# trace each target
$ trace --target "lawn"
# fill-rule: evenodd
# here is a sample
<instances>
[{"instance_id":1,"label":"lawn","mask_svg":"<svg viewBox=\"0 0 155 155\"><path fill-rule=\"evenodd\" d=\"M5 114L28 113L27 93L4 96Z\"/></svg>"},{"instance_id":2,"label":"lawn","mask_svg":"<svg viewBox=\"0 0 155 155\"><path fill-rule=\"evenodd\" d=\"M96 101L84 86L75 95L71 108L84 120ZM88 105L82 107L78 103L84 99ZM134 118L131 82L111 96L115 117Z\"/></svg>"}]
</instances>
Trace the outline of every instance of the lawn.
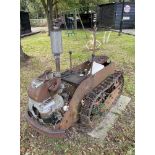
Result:
<instances>
[{"instance_id":1,"label":"lawn","mask_svg":"<svg viewBox=\"0 0 155 155\"><path fill-rule=\"evenodd\" d=\"M131 101L124 112L119 118L113 127L109 132L104 142L100 142L84 134L74 131L74 135L73 135L68 139L52 139L45 136L39 134L29 127L24 117L24 113L26 112L28 96L27 95L27 88L33 78L37 77L39 75L47 69L52 68L54 71L55 69L54 61L51 53L50 44L50 39L47 35L47 33L41 33L34 35L28 37L22 38L21 42L23 49L26 54L30 56L29 60L25 62L21 62L21 69L20 73L21 75L20 79L21 89L20 95L21 97L20 101L21 109L21 154L24 155L77 155L85 155L89 154L96 155L130 155L134 154L134 137L135 139L134 130L135 125L134 120L134 106L135 108L134 99L134 76L135 54L135 40L134 36L122 34L121 36L118 36L118 33L112 31L109 42L100 46L100 50L95 55L103 54L109 56L112 61L114 61L119 69L123 70L124 74L125 83L124 87L123 94L124 95L131 97ZM88 38L86 38L85 32L81 30L76 31L76 36L72 36L68 37L65 30L62 32L63 36L63 48L64 50L61 56L61 69L64 70L69 68L69 56L68 52L70 49L73 53L73 64L75 65L80 63L90 58L91 56L91 52L87 50L85 45L90 38L91 33L87 31ZM104 34L105 33L101 31L97 31L97 40L102 42ZM77 130L74 127L73 130Z\"/></svg>"}]
</instances>

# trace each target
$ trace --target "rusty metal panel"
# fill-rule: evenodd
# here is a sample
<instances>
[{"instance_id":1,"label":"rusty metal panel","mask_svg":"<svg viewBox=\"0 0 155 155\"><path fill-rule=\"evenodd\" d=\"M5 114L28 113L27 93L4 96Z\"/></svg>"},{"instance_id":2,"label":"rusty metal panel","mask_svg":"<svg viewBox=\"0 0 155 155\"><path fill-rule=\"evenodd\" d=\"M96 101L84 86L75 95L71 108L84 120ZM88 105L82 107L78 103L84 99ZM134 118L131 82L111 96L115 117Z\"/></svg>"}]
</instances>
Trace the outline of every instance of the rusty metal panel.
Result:
<instances>
[{"instance_id":1,"label":"rusty metal panel","mask_svg":"<svg viewBox=\"0 0 155 155\"><path fill-rule=\"evenodd\" d=\"M26 113L25 118L26 116L26 119L31 126L33 128L38 132L42 134L44 134L48 136L48 137L52 137L55 138L53 137L58 138L65 138L67 136L65 130L53 130L50 128L44 126L40 124L39 123L37 120L35 120L32 118Z\"/></svg>"},{"instance_id":2,"label":"rusty metal panel","mask_svg":"<svg viewBox=\"0 0 155 155\"><path fill-rule=\"evenodd\" d=\"M68 82L72 84L79 85L83 80L87 78L87 76L80 76L79 73L74 73L74 72L66 76L62 77L62 80Z\"/></svg>"},{"instance_id":3,"label":"rusty metal panel","mask_svg":"<svg viewBox=\"0 0 155 155\"><path fill-rule=\"evenodd\" d=\"M81 82L81 83L76 90L69 104L69 111L65 113L65 114L61 123L60 126L61 129L67 129L73 125L78 119L78 108L80 103L84 96L92 90L102 82L107 77L111 74L113 74L115 70L115 66L113 62L106 67L98 72L96 74L89 77L85 80Z\"/></svg>"}]
</instances>

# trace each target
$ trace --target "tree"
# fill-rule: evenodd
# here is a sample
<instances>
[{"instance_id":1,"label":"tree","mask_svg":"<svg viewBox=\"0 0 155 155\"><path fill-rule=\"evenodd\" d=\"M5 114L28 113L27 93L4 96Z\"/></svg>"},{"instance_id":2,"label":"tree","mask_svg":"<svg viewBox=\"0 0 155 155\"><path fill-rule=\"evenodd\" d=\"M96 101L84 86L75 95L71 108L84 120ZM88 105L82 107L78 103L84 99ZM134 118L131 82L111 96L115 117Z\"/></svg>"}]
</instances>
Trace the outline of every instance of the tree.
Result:
<instances>
[{"instance_id":1,"label":"tree","mask_svg":"<svg viewBox=\"0 0 155 155\"><path fill-rule=\"evenodd\" d=\"M37 19L40 18L45 18L45 14L43 6L40 1L41 0L29 0L28 9L30 14L30 18L36 19L37 17Z\"/></svg>"},{"instance_id":2,"label":"tree","mask_svg":"<svg viewBox=\"0 0 155 155\"><path fill-rule=\"evenodd\" d=\"M91 8L89 7L94 7L98 4L107 3L111 0L21 0L21 10L29 11L30 17L33 18L44 18L44 16L45 14L47 18L48 28L48 36L50 33L50 31L52 27L53 23L53 19L57 17L59 13L60 13L67 10L82 9L83 11L87 11Z\"/></svg>"},{"instance_id":3,"label":"tree","mask_svg":"<svg viewBox=\"0 0 155 155\"><path fill-rule=\"evenodd\" d=\"M57 5L58 1L59 0L41 0L41 2L43 6L47 17L48 27L48 35L50 35L50 31L53 29L53 25L54 13L54 7Z\"/></svg>"},{"instance_id":4,"label":"tree","mask_svg":"<svg viewBox=\"0 0 155 155\"><path fill-rule=\"evenodd\" d=\"M20 42L20 59L21 61L25 61L30 57L28 55L24 53L21 45L21 39ZM21 26L20 27L21 29Z\"/></svg>"},{"instance_id":5,"label":"tree","mask_svg":"<svg viewBox=\"0 0 155 155\"><path fill-rule=\"evenodd\" d=\"M37 19L40 18L44 18L45 16L44 8L43 7L40 1L41 0L21 0L20 3L20 10L27 11L29 12L30 18L36 19L37 17Z\"/></svg>"},{"instance_id":6,"label":"tree","mask_svg":"<svg viewBox=\"0 0 155 155\"><path fill-rule=\"evenodd\" d=\"M28 9L28 0L21 0L20 3L20 10L27 11Z\"/></svg>"},{"instance_id":7,"label":"tree","mask_svg":"<svg viewBox=\"0 0 155 155\"><path fill-rule=\"evenodd\" d=\"M25 61L30 57L24 53L22 47L20 43L20 59L21 61Z\"/></svg>"}]
</instances>

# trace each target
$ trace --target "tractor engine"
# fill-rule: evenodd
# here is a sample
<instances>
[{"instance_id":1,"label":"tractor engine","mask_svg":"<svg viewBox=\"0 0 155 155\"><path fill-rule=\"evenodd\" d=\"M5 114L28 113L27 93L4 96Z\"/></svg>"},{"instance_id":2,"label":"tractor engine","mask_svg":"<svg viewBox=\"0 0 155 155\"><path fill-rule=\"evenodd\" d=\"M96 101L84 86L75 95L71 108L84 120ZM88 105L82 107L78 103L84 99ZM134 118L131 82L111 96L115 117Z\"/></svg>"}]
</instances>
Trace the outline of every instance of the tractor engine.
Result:
<instances>
[{"instance_id":1,"label":"tractor engine","mask_svg":"<svg viewBox=\"0 0 155 155\"><path fill-rule=\"evenodd\" d=\"M62 37L60 29L61 21L59 19L55 21L54 22L53 32L52 30L50 33L52 52L54 56L56 67L56 72L54 73L50 71L45 71L44 74L33 80L28 90L29 101L28 108L29 114L43 123L49 123L53 125L54 125L60 122L63 116L64 111L68 109L64 105L64 100L60 94L61 94L64 88L64 84L62 83L61 82L60 61L60 55L62 52Z\"/></svg>"},{"instance_id":2,"label":"tractor engine","mask_svg":"<svg viewBox=\"0 0 155 155\"><path fill-rule=\"evenodd\" d=\"M64 110L64 100L62 96L58 94L62 93L64 86L61 82L61 79L59 78L54 77L54 75L53 73L49 71L45 71L45 73L39 77L33 80L30 85L28 89L29 102L28 105L28 113L36 119L43 123L49 123L53 125L55 125L60 122L63 116Z\"/></svg>"}]
</instances>

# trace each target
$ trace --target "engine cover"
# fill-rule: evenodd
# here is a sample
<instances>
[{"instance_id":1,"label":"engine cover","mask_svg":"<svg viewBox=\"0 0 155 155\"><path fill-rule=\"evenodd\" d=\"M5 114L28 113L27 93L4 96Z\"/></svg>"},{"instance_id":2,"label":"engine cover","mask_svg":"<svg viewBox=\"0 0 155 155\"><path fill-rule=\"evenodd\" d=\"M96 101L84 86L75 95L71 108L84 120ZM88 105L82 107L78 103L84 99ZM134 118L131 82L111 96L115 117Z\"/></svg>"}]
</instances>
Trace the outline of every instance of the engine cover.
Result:
<instances>
[{"instance_id":1,"label":"engine cover","mask_svg":"<svg viewBox=\"0 0 155 155\"><path fill-rule=\"evenodd\" d=\"M54 76L53 72L47 71L46 70L43 74L33 80L30 85L28 89L28 96L32 99L40 103L44 102L44 101L49 99L51 97L53 98L54 95L57 94L59 89L60 89L61 85L61 79L59 78L54 77Z\"/></svg>"},{"instance_id":2,"label":"engine cover","mask_svg":"<svg viewBox=\"0 0 155 155\"><path fill-rule=\"evenodd\" d=\"M29 101L28 108L31 113L35 118L44 121L42 120L46 120L50 118L52 119L52 118L60 120L61 118L62 117L60 112L59 112L64 105L64 101L62 97L59 95L57 94L53 96L53 99L46 100L42 102L38 102L30 98L29 97Z\"/></svg>"}]
</instances>

